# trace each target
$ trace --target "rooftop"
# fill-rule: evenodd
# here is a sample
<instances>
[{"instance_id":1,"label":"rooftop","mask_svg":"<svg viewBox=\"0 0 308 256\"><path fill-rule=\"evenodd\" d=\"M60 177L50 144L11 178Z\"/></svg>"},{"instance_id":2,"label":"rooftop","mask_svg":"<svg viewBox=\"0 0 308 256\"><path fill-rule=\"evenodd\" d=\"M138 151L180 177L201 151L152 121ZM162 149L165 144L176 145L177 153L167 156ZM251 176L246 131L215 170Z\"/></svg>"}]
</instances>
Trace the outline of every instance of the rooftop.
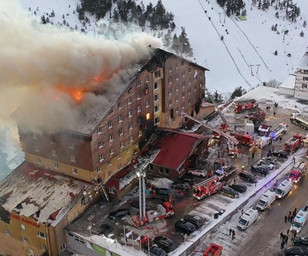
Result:
<instances>
[{"instance_id":1,"label":"rooftop","mask_svg":"<svg viewBox=\"0 0 308 256\"><path fill-rule=\"evenodd\" d=\"M300 61L298 67L299 69L308 70L308 50L303 56Z\"/></svg>"},{"instance_id":2,"label":"rooftop","mask_svg":"<svg viewBox=\"0 0 308 256\"><path fill-rule=\"evenodd\" d=\"M13 211L25 217L31 217L42 223L47 222L52 225L58 222L82 196L83 189L87 189L91 184L79 180L37 167L28 163L24 162L19 166L8 176L0 183L0 204L6 211Z\"/></svg>"}]
</instances>

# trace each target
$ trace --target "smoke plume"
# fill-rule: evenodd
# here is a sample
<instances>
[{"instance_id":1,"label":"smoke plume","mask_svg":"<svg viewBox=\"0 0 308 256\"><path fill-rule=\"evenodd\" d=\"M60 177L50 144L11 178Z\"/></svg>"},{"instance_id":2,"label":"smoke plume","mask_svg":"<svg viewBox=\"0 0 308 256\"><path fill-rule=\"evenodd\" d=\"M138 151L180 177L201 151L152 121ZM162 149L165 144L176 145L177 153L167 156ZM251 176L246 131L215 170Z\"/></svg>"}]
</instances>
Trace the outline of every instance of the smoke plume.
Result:
<instances>
[{"instance_id":1,"label":"smoke plume","mask_svg":"<svg viewBox=\"0 0 308 256\"><path fill-rule=\"evenodd\" d=\"M118 82L129 76L129 69L132 64L139 61L149 55L151 49L147 46L160 47L162 43L158 39L141 32L130 32L122 35L116 39L109 35L94 37L54 26L40 24L40 20L32 16L15 3L11 1L1 1L0 6L0 116L0 121L7 120L9 115L19 106L17 117L35 126L59 126L69 124L72 129L81 119L80 112L84 113L90 110L96 102L103 103L114 99L111 88L117 91L117 86L126 86ZM83 100L77 104L67 92L77 89L86 92L83 96ZM105 86L110 86L106 95L95 96L92 92L100 89ZM111 83L115 80L117 81L117 85Z\"/></svg>"}]
</instances>

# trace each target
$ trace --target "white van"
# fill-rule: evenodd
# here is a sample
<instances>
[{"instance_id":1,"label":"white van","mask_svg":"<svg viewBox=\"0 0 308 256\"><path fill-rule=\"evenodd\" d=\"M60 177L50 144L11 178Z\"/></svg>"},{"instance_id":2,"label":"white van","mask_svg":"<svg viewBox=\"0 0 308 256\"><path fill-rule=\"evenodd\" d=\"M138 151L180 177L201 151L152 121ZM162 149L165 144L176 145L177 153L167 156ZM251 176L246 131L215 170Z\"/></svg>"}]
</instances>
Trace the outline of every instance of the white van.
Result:
<instances>
[{"instance_id":1,"label":"white van","mask_svg":"<svg viewBox=\"0 0 308 256\"><path fill-rule=\"evenodd\" d=\"M293 184L291 180L287 179L285 180L279 184L275 191L276 195L277 198L281 198L287 195L293 187Z\"/></svg>"},{"instance_id":2,"label":"white van","mask_svg":"<svg viewBox=\"0 0 308 256\"><path fill-rule=\"evenodd\" d=\"M257 210L253 208L249 208L240 218L239 222L237 227L238 227L239 230L244 230L246 229L257 220L258 216L258 210Z\"/></svg>"},{"instance_id":3,"label":"white van","mask_svg":"<svg viewBox=\"0 0 308 256\"><path fill-rule=\"evenodd\" d=\"M268 190L261 196L258 202L256 207L257 209L262 211L270 207L273 202L275 201L276 197L276 193L274 191L270 190Z\"/></svg>"},{"instance_id":4,"label":"white van","mask_svg":"<svg viewBox=\"0 0 308 256\"><path fill-rule=\"evenodd\" d=\"M296 216L292 222L290 229L290 231L292 231L298 233L299 233L306 222L308 218L308 206L306 206L300 210L297 214Z\"/></svg>"}]
</instances>

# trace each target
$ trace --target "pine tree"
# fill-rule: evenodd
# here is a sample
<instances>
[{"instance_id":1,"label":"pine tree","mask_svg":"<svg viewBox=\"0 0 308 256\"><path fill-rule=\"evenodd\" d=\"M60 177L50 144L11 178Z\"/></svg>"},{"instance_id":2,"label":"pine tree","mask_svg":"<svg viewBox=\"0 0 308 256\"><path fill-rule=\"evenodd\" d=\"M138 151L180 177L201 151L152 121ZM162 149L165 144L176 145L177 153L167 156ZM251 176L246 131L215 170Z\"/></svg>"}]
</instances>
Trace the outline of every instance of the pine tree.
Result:
<instances>
[{"instance_id":1,"label":"pine tree","mask_svg":"<svg viewBox=\"0 0 308 256\"><path fill-rule=\"evenodd\" d=\"M172 49L176 52L174 53L179 53L180 49L179 39L178 38L176 34L177 33L175 33L172 40Z\"/></svg>"},{"instance_id":2,"label":"pine tree","mask_svg":"<svg viewBox=\"0 0 308 256\"><path fill-rule=\"evenodd\" d=\"M192 56L193 54L193 52L191 46L189 42L189 38L188 40L187 35L184 27L181 27L182 31L178 39L179 39L180 48L180 52L188 56Z\"/></svg>"}]
</instances>

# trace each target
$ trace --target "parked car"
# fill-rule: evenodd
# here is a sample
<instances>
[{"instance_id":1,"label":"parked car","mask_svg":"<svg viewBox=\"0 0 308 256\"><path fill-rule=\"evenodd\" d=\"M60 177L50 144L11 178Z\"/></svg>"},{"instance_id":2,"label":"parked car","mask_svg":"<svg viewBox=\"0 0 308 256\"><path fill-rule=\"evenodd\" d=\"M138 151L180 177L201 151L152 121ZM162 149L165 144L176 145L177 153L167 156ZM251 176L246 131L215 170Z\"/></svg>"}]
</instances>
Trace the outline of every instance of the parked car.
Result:
<instances>
[{"instance_id":1,"label":"parked car","mask_svg":"<svg viewBox=\"0 0 308 256\"><path fill-rule=\"evenodd\" d=\"M101 230L100 233L101 234L105 235L106 237L110 237L114 236L113 230L112 229L110 225L108 224L104 224L104 223L100 225Z\"/></svg>"},{"instance_id":2,"label":"parked car","mask_svg":"<svg viewBox=\"0 0 308 256\"><path fill-rule=\"evenodd\" d=\"M287 159L289 155L288 152L281 150L277 151L272 152L272 155L281 159Z\"/></svg>"},{"instance_id":3,"label":"parked car","mask_svg":"<svg viewBox=\"0 0 308 256\"><path fill-rule=\"evenodd\" d=\"M158 236L154 238L154 244L155 244L166 251L168 253L174 250L175 248L174 241L169 238L165 236Z\"/></svg>"},{"instance_id":4,"label":"parked car","mask_svg":"<svg viewBox=\"0 0 308 256\"><path fill-rule=\"evenodd\" d=\"M189 235L195 231L196 229L196 227L191 223L187 221L183 220L178 220L175 224L175 230L176 230L181 233L185 233L183 234Z\"/></svg>"},{"instance_id":5,"label":"parked car","mask_svg":"<svg viewBox=\"0 0 308 256\"><path fill-rule=\"evenodd\" d=\"M266 157L262 158L259 162L260 163L267 163L265 164L269 165L270 169L272 168L270 167L274 167L272 169L274 168L277 163L277 158L273 157Z\"/></svg>"},{"instance_id":6,"label":"parked car","mask_svg":"<svg viewBox=\"0 0 308 256\"><path fill-rule=\"evenodd\" d=\"M289 247L285 249L285 252L284 250L286 256L307 256L308 254L308 248L304 247L295 246L293 247Z\"/></svg>"},{"instance_id":7,"label":"parked car","mask_svg":"<svg viewBox=\"0 0 308 256\"><path fill-rule=\"evenodd\" d=\"M185 183L180 183L176 184L172 184L171 187L173 189L175 189L184 191L189 190L191 186L189 184Z\"/></svg>"},{"instance_id":8,"label":"parked car","mask_svg":"<svg viewBox=\"0 0 308 256\"><path fill-rule=\"evenodd\" d=\"M195 169L190 169L189 171L188 169L188 174L189 174L201 177L206 177L208 176L208 172L207 170Z\"/></svg>"},{"instance_id":9,"label":"parked car","mask_svg":"<svg viewBox=\"0 0 308 256\"><path fill-rule=\"evenodd\" d=\"M109 218L113 220L117 220L121 219L127 215L130 215L130 210L125 208L121 209L119 209L109 213Z\"/></svg>"},{"instance_id":10,"label":"parked car","mask_svg":"<svg viewBox=\"0 0 308 256\"><path fill-rule=\"evenodd\" d=\"M156 197L160 198L164 200L168 200L171 194L171 193L170 189L164 188L155 188L156 196Z\"/></svg>"},{"instance_id":11,"label":"parked car","mask_svg":"<svg viewBox=\"0 0 308 256\"><path fill-rule=\"evenodd\" d=\"M307 248L308 244L308 236L302 236L300 237L295 237L293 240L294 245L297 246L306 246Z\"/></svg>"},{"instance_id":12,"label":"parked car","mask_svg":"<svg viewBox=\"0 0 308 256\"><path fill-rule=\"evenodd\" d=\"M258 163L258 165L262 165L260 166L264 165L262 166L268 166L266 167L270 170L273 170L275 166L275 165L270 162L265 160L266 159L260 159Z\"/></svg>"},{"instance_id":13,"label":"parked car","mask_svg":"<svg viewBox=\"0 0 308 256\"><path fill-rule=\"evenodd\" d=\"M132 201L130 204L130 206L134 208L139 209L139 201L135 200L136 201ZM146 210L150 210L150 208L146 203Z\"/></svg>"},{"instance_id":14,"label":"parked car","mask_svg":"<svg viewBox=\"0 0 308 256\"><path fill-rule=\"evenodd\" d=\"M221 193L232 198L239 198L239 193L231 188L232 187L224 186L223 186L221 190Z\"/></svg>"},{"instance_id":15,"label":"parked car","mask_svg":"<svg viewBox=\"0 0 308 256\"><path fill-rule=\"evenodd\" d=\"M240 174L239 172L239 177L244 180L250 183L254 183L256 182L256 178L251 174L246 172L241 172Z\"/></svg>"},{"instance_id":16,"label":"parked car","mask_svg":"<svg viewBox=\"0 0 308 256\"><path fill-rule=\"evenodd\" d=\"M189 177L185 175L173 182L173 185L180 184L185 184L190 185L190 186L194 184L194 177L189 176L191 177Z\"/></svg>"},{"instance_id":17,"label":"parked car","mask_svg":"<svg viewBox=\"0 0 308 256\"><path fill-rule=\"evenodd\" d=\"M255 173L257 173L263 175L264 173L268 174L269 170L269 167L268 166L264 164L259 164L261 165L252 165L251 167L251 171Z\"/></svg>"},{"instance_id":18,"label":"parked car","mask_svg":"<svg viewBox=\"0 0 308 256\"><path fill-rule=\"evenodd\" d=\"M198 229L202 227L205 221L204 219L196 215L185 215L183 218L184 220L189 222L191 223Z\"/></svg>"},{"instance_id":19,"label":"parked car","mask_svg":"<svg viewBox=\"0 0 308 256\"><path fill-rule=\"evenodd\" d=\"M234 190L240 193L243 193L247 191L247 186L246 186L242 184L233 184L228 186L230 187Z\"/></svg>"},{"instance_id":20,"label":"parked car","mask_svg":"<svg viewBox=\"0 0 308 256\"><path fill-rule=\"evenodd\" d=\"M151 246L149 250L149 253L148 250L147 246L144 250L144 253L145 251L146 255L155 256L165 256L167 255L166 251L155 244Z\"/></svg>"}]
</instances>

